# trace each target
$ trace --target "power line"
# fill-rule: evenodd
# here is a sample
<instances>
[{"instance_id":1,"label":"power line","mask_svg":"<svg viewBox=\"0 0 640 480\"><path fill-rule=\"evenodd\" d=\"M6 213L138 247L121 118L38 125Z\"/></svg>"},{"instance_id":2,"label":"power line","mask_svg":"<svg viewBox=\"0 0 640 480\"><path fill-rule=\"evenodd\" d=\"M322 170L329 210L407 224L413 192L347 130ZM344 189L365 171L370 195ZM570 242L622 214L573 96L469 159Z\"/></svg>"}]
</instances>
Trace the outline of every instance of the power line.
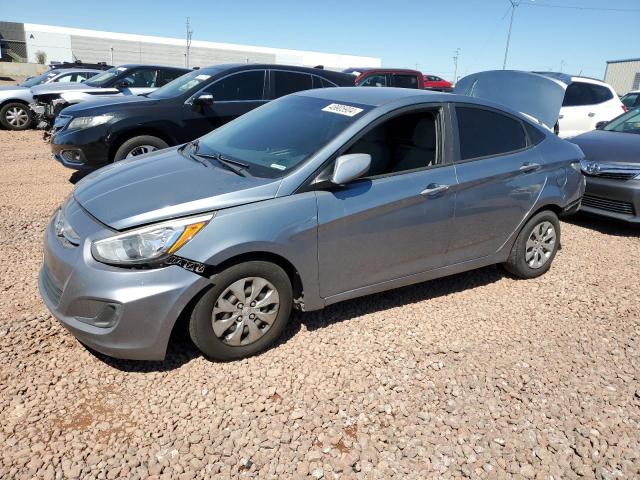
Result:
<instances>
[{"instance_id":1,"label":"power line","mask_svg":"<svg viewBox=\"0 0 640 480\"><path fill-rule=\"evenodd\" d=\"M570 5L556 5L536 3L523 3L523 5L533 7L564 9L587 10L596 11L619 12L640 12L640 9L611 8L601 7L589 7Z\"/></svg>"},{"instance_id":2,"label":"power line","mask_svg":"<svg viewBox=\"0 0 640 480\"><path fill-rule=\"evenodd\" d=\"M507 69L506 68L509 48L512 29L515 12L516 8L521 4L521 0L508 0L511 4L511 14L509 26L507 39L504 58L503 65L503 70Z\"/></svg>"}]
</instances>

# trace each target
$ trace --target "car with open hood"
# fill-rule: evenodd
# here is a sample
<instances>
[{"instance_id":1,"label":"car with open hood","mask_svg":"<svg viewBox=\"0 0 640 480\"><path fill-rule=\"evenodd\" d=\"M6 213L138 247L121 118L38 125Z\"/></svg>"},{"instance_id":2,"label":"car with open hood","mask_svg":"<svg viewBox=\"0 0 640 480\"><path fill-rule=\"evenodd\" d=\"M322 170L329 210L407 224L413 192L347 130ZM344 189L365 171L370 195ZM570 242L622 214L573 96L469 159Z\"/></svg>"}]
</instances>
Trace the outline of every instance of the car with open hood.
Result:
<instances>
[{"instance_id":1,"label":"car with open hood","mask_svg":"<svg viewBox=\"0 0 640 480\"><path fill-rule=\"evenodd\" d=\"M59 68L51 69L37 76L32 77L14 86L0 86L0 124L7 130L24 130L32 127L34 123L34 116L28 105L33 102L31 87L39 85L59 85L68 86L72 84L81 83L100 73L102 70L84 67L74 67L70 68Z\"/></svg>"},{"instance_id":2,"label":"car with open hood","mask_svg":"<svg viewBox=\"0 0 640 480\"><path fill-rule=\"evenodd\" d=\"M268 64L224 64L198 69L144 96L111 98L67 107L56 119L52 133L51 146L54 158L67 167L79 170L94 170L110 163L190 141L273 99L301 90L354 85L354 76L316 68Z\"/></svg>"},{"instance_id":3,"label":"car with open hood","mask_svg":"<svg viewBox=\"0 0 640 480\"><path fill-rule=\"evenodd\" d=\"M534 116L541 113L545 124L560 108L564 88L549 78L518 72L488 73L489 77L528 91L545 102L522 103L519 95L505 95L502 105L480 97L485 80L478 74L468 84L472 96L393 88L330 88L303 91L274 100L189 143L118 162L93 172L80 181L46 228L39 284L42 298L55 317L85 345L112 356L137 359L162 359L178 317L185 318L194 344L209 358L223 360L242 358L266 349L283 332L293 307L308 312L341 301L493 264L502 264L517 277L534 278L547 272L560 246L559 216L577 209L585 186L580 163L584 155L577 146L558 138ZM531 111L518 110L528 105L536 108Z\"/></svg>"},{"instance_id":4,"label":"car with open hood","mask_svg":"<svg viewBox=\"0 0 640 480\"><path fill-rule=\"evenodd\" d=\"M122 96L139 95L148 93L191 71L185 68L155 65L127 64L109 69L81 84L71 85L47 85L35 86L30 89L34 99L30 106L31 110L38 120L43 121L46 125L50 125L61 110L70 105L106 97L111 98Z\"/></svg>"},{"instance_id":5,"label":"car with open hood","mask_svg":"<svg viewBox=\"0 0 640 480\"><path fill-rule=\"evenodd\" d=\"M581 207L582 211L640 225L640 107L636 107L608 122L600 122L597 129L569 139L581 148L585 155L586 166L585 173L587 184Z\"/></svg>"}]
</instances>

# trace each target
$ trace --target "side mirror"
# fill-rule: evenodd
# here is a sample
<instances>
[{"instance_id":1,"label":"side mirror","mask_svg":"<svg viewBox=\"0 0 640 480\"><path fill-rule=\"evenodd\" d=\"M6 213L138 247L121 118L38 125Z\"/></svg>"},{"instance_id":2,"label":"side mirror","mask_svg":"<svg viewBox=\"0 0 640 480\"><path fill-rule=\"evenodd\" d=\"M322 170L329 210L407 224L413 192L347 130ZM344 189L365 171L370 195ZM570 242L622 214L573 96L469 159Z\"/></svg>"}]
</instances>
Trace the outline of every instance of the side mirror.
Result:
<instances>
[{"instance_id":1,"label":"side mirror","mask_svg":"<svg viewBox=\"0 0 640 480\"><path fill-rule=\"evenodd\" d=\"M116 88L119 90L121 90L129 88L130 85L128 81L124 80L122 80L115 84L115 88Z\"/></svg>"},{"instance_id":2,"label":"side mirror","mask_svg":"<svg viewBox=\"0 0 640 480\"><path fill-rule=\"evenodd\" d=\"M601 121L596 123L596 129L600 130L604 128L609 122L607 121Z\"/></svg>"},{"instance_id":3,"label":"side mirror","mask_svg":"<svg viewBox=\"0 0 640 480\"><path fill-rule=\"evenodd\" d=\"M371 155L363 153L356 153L339 156L336 160L332 176L331 177L331 182L338 185L342 185L358 178L368 172L371 162Z\"/></svg>"},{"instance_id":4,"label":"side mirror","mask_svg":"<svg viewBox=\"0 0 640 480\"><path fill-rule=\"evenodd\" d=\"M212 95L210 94L203 93L194 99L193 103L194 105L203 106L210 106L214 103L214 99Z\"/></svg>"}]
</instances>

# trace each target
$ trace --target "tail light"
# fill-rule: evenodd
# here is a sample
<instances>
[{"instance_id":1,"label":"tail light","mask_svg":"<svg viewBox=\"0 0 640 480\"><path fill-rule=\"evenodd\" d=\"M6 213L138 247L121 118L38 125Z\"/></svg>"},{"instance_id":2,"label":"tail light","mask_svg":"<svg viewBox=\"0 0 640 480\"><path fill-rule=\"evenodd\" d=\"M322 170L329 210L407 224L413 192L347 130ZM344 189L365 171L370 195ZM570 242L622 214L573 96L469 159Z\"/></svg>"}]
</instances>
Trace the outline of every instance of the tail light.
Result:
<instances>
[{"instance_id":1,"label":"tail light","mask_svg":"<svg viewBox=\"0 0 640 480\"><path fill-rule=\"evenodd\" d=\"M628 110L627 106L623 104L622 107L623 111L625 112L629 111Z\"/></svg>"}]
</instances>

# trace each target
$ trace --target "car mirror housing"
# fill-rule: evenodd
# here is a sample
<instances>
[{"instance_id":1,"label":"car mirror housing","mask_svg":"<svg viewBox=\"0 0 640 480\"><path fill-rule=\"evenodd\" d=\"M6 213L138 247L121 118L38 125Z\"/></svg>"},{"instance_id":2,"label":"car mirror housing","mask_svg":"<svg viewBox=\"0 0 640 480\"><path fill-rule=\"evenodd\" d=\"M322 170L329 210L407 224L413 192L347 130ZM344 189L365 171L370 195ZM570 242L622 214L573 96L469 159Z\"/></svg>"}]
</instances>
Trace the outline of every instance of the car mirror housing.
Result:
<instances>
[{"instance_id":1,"label":"car mirror housing","mask_svg":"<svg viewBox=\"0 0 640 480\"><path fill-rule=\"evenodd\" d=\"M343 185L362 176L363 175L368 172L371 162L371 155L363 153L355 153L340 156L336 160L332 176L331 177L331 182L338 185Z\"/></svg>"},{"instance_id":2,"label":"car mirror housing","mask_svg":"<svg viewBox=\"0 0 640 480\"><path fill-rule=\"evenodd\" d=\"M117 83L116 83L115 87L120 90L125 89L130 87L129 82L128 82L125 80L124 80Z\"/></svg>"},{"instance_id":3,"label":"car mirror housing","mask_svg":"<svg viewBox=\"0 0 640 480\"><path fill-rule=\"evenodd\" d=\"M214 99L212 94L203 93L197 97L193 100L193 106L196 107L200 108L206 106L210 106L214 103Z\"/></svg>"},{"instance_id":4,"label":"car mirror housing","mask_svg":"<svg viewBox=\"0 0 640 480\"><path fill-rule=\"evenodd\" d=\"M600 130L604 128L609 122L607 121L601 121L596 123L596 129Z\"/></svg>"}]
</instances>

